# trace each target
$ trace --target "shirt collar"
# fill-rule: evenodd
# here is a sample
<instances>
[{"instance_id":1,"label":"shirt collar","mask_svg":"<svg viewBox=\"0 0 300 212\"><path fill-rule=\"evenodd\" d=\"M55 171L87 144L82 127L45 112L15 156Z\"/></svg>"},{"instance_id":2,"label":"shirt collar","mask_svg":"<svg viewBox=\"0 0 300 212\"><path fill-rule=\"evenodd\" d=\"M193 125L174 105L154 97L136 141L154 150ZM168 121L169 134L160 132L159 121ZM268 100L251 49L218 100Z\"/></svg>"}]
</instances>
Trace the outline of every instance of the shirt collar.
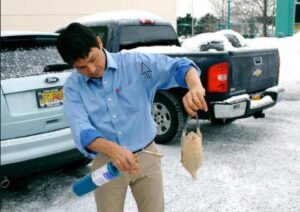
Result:
<instances>
[{"instance_id":1,"label":"shirt collar","mask_svg":"<svg viewBox=\"0 0 300 212\"><path fill-rule=\"evenodd\" d=\"M107 71L112 70L117 70L117 65L114 59L111 54L112 53L110 53L105 49L103 47L103 50L106 56L106 70L105 68L104 75ZM88 82L90 80L94 80L94 78L91 78L84 75L82 75L84 78L85 82Z\"/></svg>"}]
</instances>

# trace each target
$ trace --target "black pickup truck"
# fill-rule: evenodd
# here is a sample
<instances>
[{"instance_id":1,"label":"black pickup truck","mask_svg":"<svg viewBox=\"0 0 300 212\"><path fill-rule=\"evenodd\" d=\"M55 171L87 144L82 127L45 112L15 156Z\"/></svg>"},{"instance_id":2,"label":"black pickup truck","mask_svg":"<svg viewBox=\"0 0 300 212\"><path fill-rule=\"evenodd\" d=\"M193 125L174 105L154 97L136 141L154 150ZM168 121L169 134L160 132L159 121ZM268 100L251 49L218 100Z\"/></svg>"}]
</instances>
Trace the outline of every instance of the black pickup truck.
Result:
<instances>
[{"instance_id":1,"label":"black pickup truck","mask_svg":"<svg viewBox=\"0 0 300 212\"><path fill-rule=\"evenodd\" d=\"M194 61L201 68L201 80L206 90L206 94L205 98L209 106L208 112L199 112L198 116L202 119L207 119L216 124L226 124L232 122L233 120L253 116L256 118L260 118L264 117L264 110L275 105L278 98L278 94L284 90L278 85L279 71L279 54L277 49L271 49L251 50L208 52L198 52L200 53L165 51L164 53L171 57L186 57ZM123 17L108 16L103 14L90 15L74 21L79 22L91 28L96 34L100 36L106 49L111 52L117 52L126 49L131 49L142 46L180 46L177 35L170 23L154 18L148 16L132 17L132 14L128 14ZM158 91L155 97L152 112L158 130L156 140L157 143L167 143L171 141L176 140L180 137L182 128L184 127L187 115L183 107L181 100L187 89L179 88L174 88L164 91Z\"/></svg>"}]
</instances>

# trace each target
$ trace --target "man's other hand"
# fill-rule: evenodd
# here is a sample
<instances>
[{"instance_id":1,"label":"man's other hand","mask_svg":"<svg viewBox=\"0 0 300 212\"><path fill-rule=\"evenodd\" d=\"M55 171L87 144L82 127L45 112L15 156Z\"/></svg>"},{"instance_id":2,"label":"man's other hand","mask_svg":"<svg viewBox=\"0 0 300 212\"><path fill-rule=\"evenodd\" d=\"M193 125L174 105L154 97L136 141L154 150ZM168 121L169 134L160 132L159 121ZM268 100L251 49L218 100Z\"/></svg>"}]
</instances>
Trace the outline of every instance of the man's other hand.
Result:
<instances>
[{"instance_id":1,"label":"man's other hand","mask_svg":"<svg viewBox=\"0 0 300 212\"><path fill-rule=\"evenodd\" d=\"M200 79L196 69L192 66L189 71L188 71L186 75L186 79L185 79L188 86L189 91L187 93L183 98L183 102L185 109L190 116L195 117L197 113L197 110L201 110L208 111L207 103L206 102L204 97L205 95L205 90L203 87Z\"/></svg>"}]
</instances>

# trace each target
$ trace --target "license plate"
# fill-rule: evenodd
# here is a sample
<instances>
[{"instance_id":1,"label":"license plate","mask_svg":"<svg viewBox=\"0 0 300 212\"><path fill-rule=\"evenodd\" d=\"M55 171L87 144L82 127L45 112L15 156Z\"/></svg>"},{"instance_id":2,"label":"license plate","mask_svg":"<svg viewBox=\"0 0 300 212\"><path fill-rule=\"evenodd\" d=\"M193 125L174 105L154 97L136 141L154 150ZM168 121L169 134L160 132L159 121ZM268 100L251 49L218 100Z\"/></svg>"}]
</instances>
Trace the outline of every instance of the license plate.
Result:
<instances>
[{"instance_id":1,"label":"license plate","mask_svg":"<svg viewBox=\"0 0 300 212\"><path fill-rule=\"evenodd\" d=\"M37 103L39 108L47 108L62 105L63 103L63 88L61 87L57 87L59 88L52 88L48 89L40 90L36 92L37 99Z\"/></svg>"},{"instance_id":2,"label":"license plate","mask_svg":"<svg viewBox=\"0 0 300 212\"><path fill-rule=\"evenodd\" d=\"M260 100L261 99L261 95L254 95L250 98L253 100Z\"/></svg>"}]
</instances>

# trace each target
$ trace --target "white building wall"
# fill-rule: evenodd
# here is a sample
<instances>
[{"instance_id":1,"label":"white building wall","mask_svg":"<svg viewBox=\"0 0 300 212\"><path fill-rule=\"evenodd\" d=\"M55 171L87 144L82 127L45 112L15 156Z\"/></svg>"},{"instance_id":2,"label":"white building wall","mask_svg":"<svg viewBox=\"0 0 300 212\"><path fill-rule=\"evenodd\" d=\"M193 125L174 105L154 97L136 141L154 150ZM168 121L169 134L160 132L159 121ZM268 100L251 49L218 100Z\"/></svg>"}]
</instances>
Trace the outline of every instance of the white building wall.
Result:
<instances>
[{"instance_id":1,"label":"white building wall","mask_svg":"<svg viewBox=\"0 0 300 212\"><path fill-rule=\"evenodd\" d=\"M23 30L46 31L54 31L70 22L72 20L82 16L100 12L102 11L117 10L145 10L154 13L163 19L172 23L176 30L176 0L100 0L1 0L1 30Z\"/></svg>"}]
</instances>

